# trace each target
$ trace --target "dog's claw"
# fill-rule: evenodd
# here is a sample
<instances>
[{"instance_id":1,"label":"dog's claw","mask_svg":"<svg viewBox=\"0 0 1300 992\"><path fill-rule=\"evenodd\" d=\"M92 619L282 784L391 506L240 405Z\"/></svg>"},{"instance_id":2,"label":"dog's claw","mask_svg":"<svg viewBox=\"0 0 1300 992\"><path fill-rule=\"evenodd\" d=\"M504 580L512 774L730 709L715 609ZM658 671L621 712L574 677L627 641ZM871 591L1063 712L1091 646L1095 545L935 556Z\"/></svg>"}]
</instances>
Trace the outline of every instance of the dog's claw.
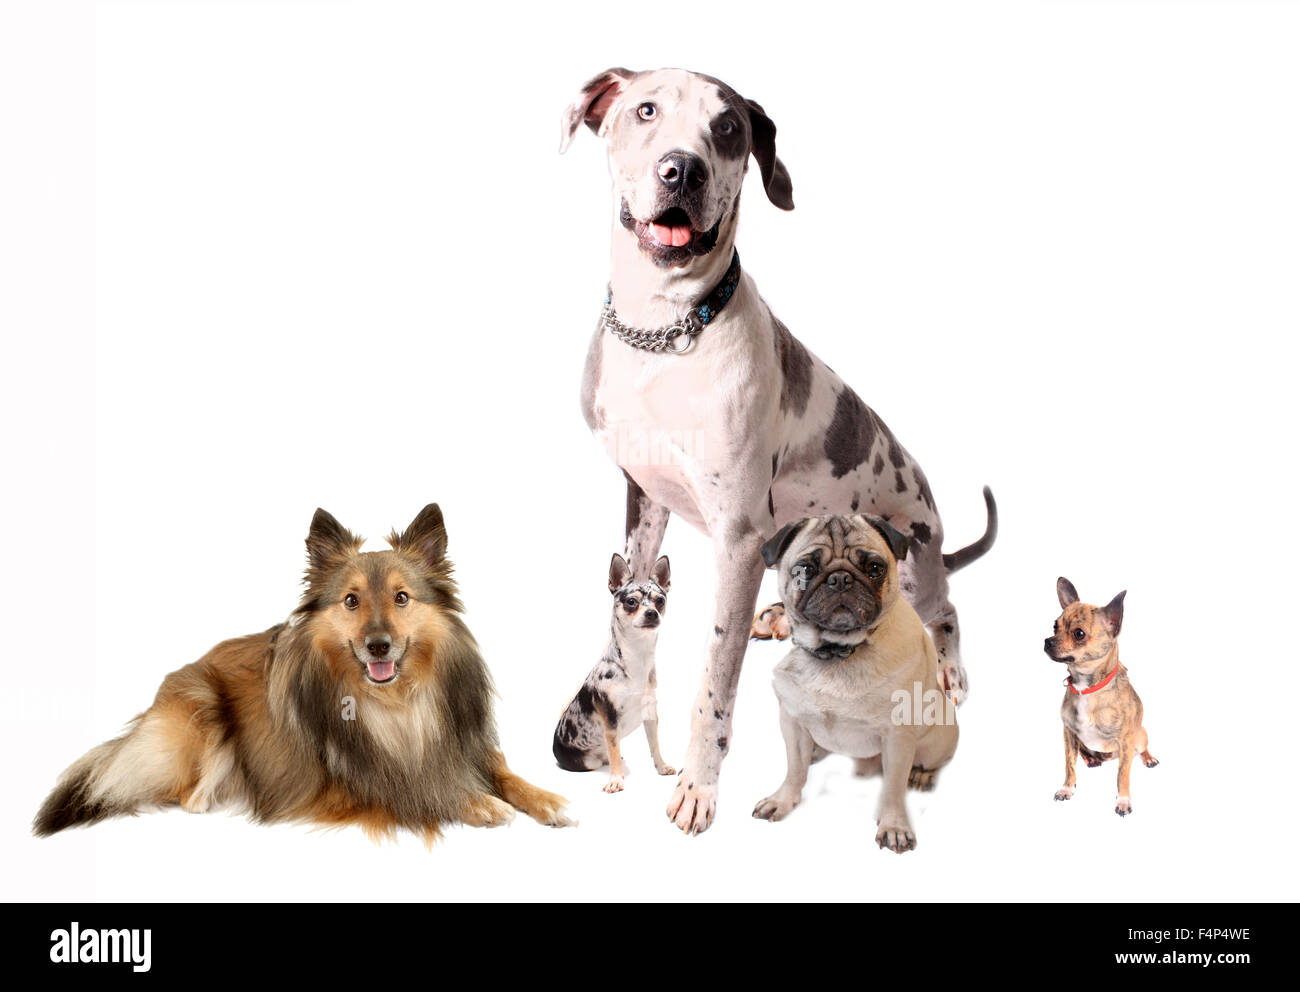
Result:
<instances>
[{"instance_id":1,"label":"dog's claw","mask_svg":"<svg viewBox=\"0 0 1300 992\"><path fill-rule=\"evenodd\" d=\"M693 785L684 785L680 779L677 787L669 801L666 812L668 817L680 829L690 837L709 829L714 815L716 800L713 792Z\"/></svg>"},{"instance_id":2,"label":"dog's claw","mask_svg":"<svg viewBox=\"0 0 1300 992\"><path fill-rule=\"evenodd\" d=\"M797 805L797 800L793 802L780 799L776 795L765 798L757 803L752 813L752 817L773 822L778 822L787 816Z\"/></svg>"},{"instance_id":3,"label":"dog's claw","mask_svg":"<svg viewBox=\"0 0 1300 992\"><path fill-rule=\"evenodd\" d=\"M876 837L876 842L881 849L888 849L899 854L915 849L917 845L915 836L910 827L903 825L880 825Z\"/></svg>"}]
</instances>

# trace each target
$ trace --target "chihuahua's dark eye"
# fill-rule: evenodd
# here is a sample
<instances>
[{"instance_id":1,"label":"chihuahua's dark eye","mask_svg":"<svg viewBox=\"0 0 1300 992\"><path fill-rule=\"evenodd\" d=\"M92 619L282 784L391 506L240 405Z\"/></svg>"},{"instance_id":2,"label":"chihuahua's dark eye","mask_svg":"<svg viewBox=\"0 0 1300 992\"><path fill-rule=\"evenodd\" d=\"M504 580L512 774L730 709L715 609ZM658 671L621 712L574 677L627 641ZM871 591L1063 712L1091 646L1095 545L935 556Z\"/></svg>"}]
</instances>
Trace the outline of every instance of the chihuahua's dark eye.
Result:
<instances>
[{"instance_id":1,"label":"chihuahua's dark eye","mask_svg":"<svg viewBox=\"0 0 1300 992\"><path fill-rule=\"evenodd\" d=\"M343 599L343 603L346 608L350 610L354 610L358 608L359 604L359 597L352 593L347 593Z\"/></svg>"},{"instance_id":2,"label":"chihuahua's dark eye","mask_svg":"<svg viewBox=\"0 0 1300 992\"><path fill-rule=\"evenodd\" d=\"M666 600L663 596L655 598L654 603L655 607L660 610L663 610Z\"/></svg>"},{"instance_id":3,"label":"chihuahua's dark eye","mask_svg":"<svg viewBox=\"0 0 1300 992\"><path fill-rule=\"evenodd\" d=\"M640 105L637 109L637 115L641 120L648 121L654 118L657 114L657 108L655 104L647 102Z\"/></svg>"},{"instance_id":4,"label":"chihuahua's dark eye","mask_svg":"<svg viewBox=\"0 0 1300 992\"><path fill-rule=\"evenodd\" d=\"M395 603L399 606L405 606L409 601L409 594L404 591L399 591L395 597Z\"/></svg>"},{"instance_id":5,"label":"chihuahua's dark eye","mask_svg":"<svg viewBox=\"0 0 1300 992\"><path fill-rule=\"evenodd\" d=\"M1076 642L1083 642L1087 637L1086 631L1081 628L1074 628L1071 635Z\"/></svg>"},{"instance_id":6,"label":"chihuahua's dark eye","mask_svg":"<svg viewBox=\"0 0 1300 992\"><path fill-rule=\"evenodd\" d=\"M638 606L638 599L633 596L629 596L624 601L624 607L629 612L634 612Z\"/></svg>"}]
</instances>

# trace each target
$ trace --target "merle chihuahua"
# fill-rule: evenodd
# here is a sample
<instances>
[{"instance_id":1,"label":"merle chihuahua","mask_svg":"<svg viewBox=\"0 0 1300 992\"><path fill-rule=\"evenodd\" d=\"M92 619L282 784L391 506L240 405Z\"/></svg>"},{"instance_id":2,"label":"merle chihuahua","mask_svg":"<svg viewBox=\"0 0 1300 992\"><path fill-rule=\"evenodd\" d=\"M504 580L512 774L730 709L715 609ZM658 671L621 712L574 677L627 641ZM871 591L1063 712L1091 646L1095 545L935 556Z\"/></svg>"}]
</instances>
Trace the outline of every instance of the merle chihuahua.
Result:
<instances>
[{"instance_id":1,"label":"merle chihuahua","mask_svg":"<svg viewBox=\"0 0 1300 992\"><path fill-rule=\"evenodd\" d=\"M608 586L614 598L610 644L562 715L554 732L553 751L560 768L570 771L588 771L609 764L610 778L603 791L613 793L623 790L625 772L619 741L643 725L656 771L661 775L676 774L664 761L659 750L655 688L654 650L671 580L668 557L658 557L647 581L634 581L628 562L618 553L611 558Z\"/></svg>"}]
</instances>

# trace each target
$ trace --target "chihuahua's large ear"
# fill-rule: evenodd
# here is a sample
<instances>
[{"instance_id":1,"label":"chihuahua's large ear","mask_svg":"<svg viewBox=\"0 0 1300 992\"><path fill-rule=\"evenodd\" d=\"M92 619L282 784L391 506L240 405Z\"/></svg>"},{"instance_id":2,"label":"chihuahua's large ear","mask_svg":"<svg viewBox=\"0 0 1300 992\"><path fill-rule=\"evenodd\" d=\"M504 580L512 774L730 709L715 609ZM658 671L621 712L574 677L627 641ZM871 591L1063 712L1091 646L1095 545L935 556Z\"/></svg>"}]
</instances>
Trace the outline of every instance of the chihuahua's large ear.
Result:
<instances>
[{"instance_id":1,"label":"chihuahua's large ear","mask_svg":"<svg viewBox=\"0 0 1300 992\"><path fill-rule=\"evenodd\" d=\"M877 516L864 514L863 519L884 538L896 560L901 561L905 559L911 539L897 530L885 519Z\"/></svg>"},{"instance_id":2,"label":"chihuahua's large ear","mask_svg":"<svg viewBox=\"0 0 1300 992\"><path fill-rule=\"evenodd\" d=\"M770 568L775 566L805 521L801 519L788 523L762 545L761 554L766 567Z\"/></svg>"},{"instance_id":3,"label":"chihuahua's large ear","mask_svg":"<svg viewBox=\"0 0 1300 992\"><path fill-rule=\"evenodd\" d=\"M794 210L791 178L785 166L776 155L775 145L776 127L760 105L752 100L746 100L752 132L752 152L760 167L760 172L766 193L773 204L784 210Z\"/></svg>"},{"instance_id":4,"label":"chihuahua's large ear","mask_svg":"<svg viewBox=\"0 0 1300 992\"><path fill-rule=\"evenodd\" d=\"M318 507L312 519L306 542L310 568L315 571L325 569L334 561L342 556L358 549L363 540L346 529L329 513Z\"/></svg>"},{"instance_id":5,"label":"chihuahua's large ear","mask_svg":"<svg viewBox=\"0 0 1300 992\"><path fill-rule=\"evenodd\" d=\"M656 561L651 573L651 577L666 593L670 588L670 566L668 556L661 556Z\"/></svg>"},{"instance_id":6,"label":"chihuahua's large ear","mask_svg":"<svg viewBox=\"0 0 1300 992\"><path fill-rule=\"evenodd\" d=\"M413 551L420 556L428 566L436 566L442 562L445 556L448 541L442 512L438 504L430 503L424 507L402 534L390 536L390 542L396 548Z\"/></svg>"},{"instance_id":7,"label":"chihuahua's large ear","mask_svg":"<svg viewBox=\"0 0 1300 992\"><path fill-rule=\"evenodd\" d=\"M1126 589L1117 595L1104 607L1100 611L1102 619L1112 636L1118 636L1122 625L1124 599L1126 595Z\"/></svg>"},{"instance_id":8,"label":"chihuahua's large ear","mask_svg":"<svg viewBox=\"0 0 1300 992\"><path fill-rule=\"evenodd\" d=\"M609 569L608 583L610 592L615 593L625 585L631 576L631 569L627 561L621 555L614 553L611 559Z\"/></svg>"},{"instance_id":9,"label":"chihuahua's large ear","mask_svg":"<svg viewBox=\"0 0 1300 992\"><path fill-rule=\"evenodd\" d=\"M1056 586L1058 599L1062 609L1068 608L1071 605L1079 601L1079 596L1073 584L1066 577L1059 577Z\"/></svg>"},{"instance_id":10,"label":"chihuahua's large ear","mask_svg":"<svg viewBox=\"0 0 1300 992\"><path fill-rule=\"evenodd\" d=\"M583 85L574 101L565 111L562 120L562 131L559 152L564 153L571 143L579 125L584 123L595 133L599 134L610 107L634 73L622 67L612 67L599 74Z\"/></svg>"}]
</instances>

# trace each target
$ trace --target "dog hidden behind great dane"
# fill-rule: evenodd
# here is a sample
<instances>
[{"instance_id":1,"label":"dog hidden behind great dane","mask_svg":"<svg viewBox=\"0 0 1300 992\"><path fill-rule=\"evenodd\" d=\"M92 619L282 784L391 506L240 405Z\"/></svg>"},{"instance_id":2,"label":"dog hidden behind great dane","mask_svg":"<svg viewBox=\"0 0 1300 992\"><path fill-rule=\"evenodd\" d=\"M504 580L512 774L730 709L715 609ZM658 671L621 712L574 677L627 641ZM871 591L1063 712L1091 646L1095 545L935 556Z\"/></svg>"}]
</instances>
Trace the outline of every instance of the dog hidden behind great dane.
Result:
<instances>
[{"instance_id":1,"label":"dog hidden behind great dane","mask_svg":"<svg viewBox=\"0 0 1300 992\"><path fill-rule=\"evenodd\" d=\"M735 245L740 193L751 155L757 163L768 200L783 210L794 209L791 177L776 153L776 127L760 105L715 78L677 68L638 72L612 67L586 82L562 118L561 152L584 124L606 142L614 195L609 291L589 349L582 380L581 405L587 424L625 474L627 487L626 554L635 578L647 577L657 557L670 514L676 514L712 538L717 579L714 622L682 772L667 807L668 816L687 834L707 830L715 814L720 768L729 746L736 689L764 567L760 547L783 525L803 516L865 512L881 517L911 540L911 553L899 568L900 591L927 626L936 647L936 681L956 704L964 700L968 681L960 658L957 614L948 597L948 575L988 552L996 537L997 513L990 490L984 488L988 526L979 541L952 554L942 553L943 526L924 473L879 417L831 369L809 352L769 310L741 263Z\"/></svg>"}]
</instances>

